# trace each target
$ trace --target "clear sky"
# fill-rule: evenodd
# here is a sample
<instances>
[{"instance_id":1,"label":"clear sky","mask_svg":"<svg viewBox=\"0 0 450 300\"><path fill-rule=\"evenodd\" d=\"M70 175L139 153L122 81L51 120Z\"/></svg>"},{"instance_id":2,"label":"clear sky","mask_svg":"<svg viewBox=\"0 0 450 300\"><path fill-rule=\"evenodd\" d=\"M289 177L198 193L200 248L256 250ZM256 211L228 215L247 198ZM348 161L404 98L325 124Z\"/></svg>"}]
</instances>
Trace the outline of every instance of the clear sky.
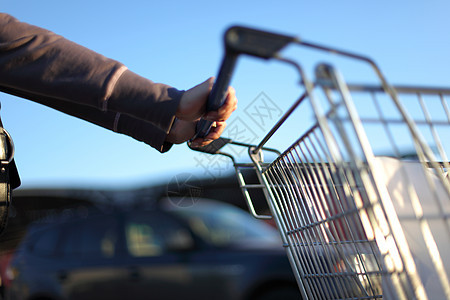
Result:
<instances>
[{"instance_id":1,"label":"clear sky","mask_svg":"<svg viewBox=\"0 0 450 300\"><path fill-rule=\"evenodd\" d=\"M46 28L111 58L121 61L134 71L154 81L162 82L184 90L216 74L223 54L221 39L225 29L231 25L240 24L302 37L306 40L334 46L371 56L381 67L390 82L400 84L450 86L450 2L445 0L420 1L416 0L378 1L334 0L306 1L302 0L254 1L238 0L216 1L133 0L121 1L89 0L64 1L58 0L0 0L0 11L8 13L23 21ZM13 136L16 147L16 158L24 187L59 186L95 187L111 188L149 185L170 180L181 174L194 174L198 176L210 176L214 168L227 162L214 161L189 150L186 145L175 146L169 153L161 154L149 147L130 138L113 133L26 100L0 94L4 123ZM239 62L237 71L232 83L237 91L239 107L228 123L243 122L251 127L255 140L261 137L269 125L257 126L245 117L244 110L255 101L263 101L265 97L271 100L279 110L272 113L278 114L289 107L297 95L296 78L290 69L244 58ZM306 55L300 57L300 62L310 69L316 62ZM352 79L363 81L367 78L358 73L349 73ZM275 146L285 147L279 142Z\"/></svg>"}]
</instances>

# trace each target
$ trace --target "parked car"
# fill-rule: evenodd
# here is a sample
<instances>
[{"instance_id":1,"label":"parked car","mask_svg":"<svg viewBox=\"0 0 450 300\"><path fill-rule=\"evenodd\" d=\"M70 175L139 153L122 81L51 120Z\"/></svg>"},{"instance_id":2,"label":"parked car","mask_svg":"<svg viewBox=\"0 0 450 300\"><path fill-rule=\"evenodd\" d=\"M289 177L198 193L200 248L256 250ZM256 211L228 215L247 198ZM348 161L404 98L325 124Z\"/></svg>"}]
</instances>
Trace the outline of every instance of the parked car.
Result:
<instances>
[{"instance_id":1,"label":"parked car","mask_svg":"<svg viewBox=\"0 0 450 300\"><path fill-rule=\"evenodd\" d=\"M15 254L7 272L10 282L6 297L11 300L64 299L217 299L267 300L272 299L300 299L301 296L277 231L268 225L251 217L247 212L225 203L200 199L188 207L173 206L174 201L168 201L156 208L118 209L108 212L83 211L75 217L64 214L55 221L37 222L30 226L27 234Z\"/></svg>"}]
</instances>

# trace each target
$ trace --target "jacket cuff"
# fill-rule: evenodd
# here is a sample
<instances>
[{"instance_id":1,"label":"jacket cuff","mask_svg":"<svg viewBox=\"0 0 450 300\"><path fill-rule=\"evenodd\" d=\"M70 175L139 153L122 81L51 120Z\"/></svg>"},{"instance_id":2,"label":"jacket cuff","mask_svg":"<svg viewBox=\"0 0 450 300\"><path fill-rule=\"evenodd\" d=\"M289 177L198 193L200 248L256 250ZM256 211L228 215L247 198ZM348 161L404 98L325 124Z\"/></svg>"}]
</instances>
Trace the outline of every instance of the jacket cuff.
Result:
<instances>
[{"instance_id":1,"label":"jacket cuff","mask_svg":"<svg viewBox=\"0 0 450 300\"><path fill-rule=\"evenodd\" d=\"M149 145L157 150L162 153L169 151L173 144L166 142L167 132L163 130L151 123L140 120L127 115L117 114L116 117L113 130L119 133L124 134L130 136L139 141L141 141Z\"/></svg>"}]
</instances>

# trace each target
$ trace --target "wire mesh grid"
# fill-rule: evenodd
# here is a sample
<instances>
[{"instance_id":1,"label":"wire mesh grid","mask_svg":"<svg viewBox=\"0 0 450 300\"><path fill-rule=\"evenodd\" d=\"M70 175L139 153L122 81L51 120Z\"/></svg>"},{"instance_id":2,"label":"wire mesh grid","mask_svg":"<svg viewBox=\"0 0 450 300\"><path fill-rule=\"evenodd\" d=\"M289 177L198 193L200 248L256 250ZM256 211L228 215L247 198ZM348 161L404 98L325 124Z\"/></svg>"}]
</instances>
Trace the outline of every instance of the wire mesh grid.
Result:
<instances>
[{"instance_id":1,"label":"wire mesh grid","mask_svg":"<svg viewBox=\"0 0 450 300\"><path fill-rule=\"evenodd\" d=\"M450 262L446 254L450 252L450 193L448 174L449 165L447 154L450 148L447 140L450 135L449 90L441 89L396 87L389 96L381 87L359 86L348 86L335 74L332 79L333 83L322 86L325 106L320 113L316 112L317 122L263 172L274 213L279 219L280 230L284 235L294 272L300 277L300 284L307 296L313 299L450 299L450 286L449 282ZM311 102L318 100L307 98Z\"/></svg>"}]
</instances>

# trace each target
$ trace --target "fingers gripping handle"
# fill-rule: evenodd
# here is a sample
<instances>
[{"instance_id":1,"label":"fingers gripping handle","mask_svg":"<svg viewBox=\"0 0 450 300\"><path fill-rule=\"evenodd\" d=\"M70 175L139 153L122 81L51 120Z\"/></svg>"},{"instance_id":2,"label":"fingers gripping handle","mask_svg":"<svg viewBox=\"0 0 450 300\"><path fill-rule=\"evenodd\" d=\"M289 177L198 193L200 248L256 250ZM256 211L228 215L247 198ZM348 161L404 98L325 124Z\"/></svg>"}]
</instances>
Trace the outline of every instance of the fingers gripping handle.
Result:
<instances>
[{"instance_id":1,"label":"fingers gripping handle","mask_svg":"<svg viewBox=\"0 0 450 300\"><path fill-rule=\"evenodd\" d=\"M207 112L217 110L224 104L227 93L228 87L231 80L233 70L236 62L237 57L234 53L225 55L218 75L210 93L208 97L206 109ZM209 132L213 122L201 118L197 125L197 132L195 137L205 137Z\"/></svg>"},{"instance_id":2,"label":"fingers gripping handle","mask_svg":"<svg viewBox=\"0 0 450 300\"><path fill-rule=\"evenodd\" d=\"M218 110L224 104L228 88L237 59L239 54L245 54L262 58L267 59L274 57L277 53L288 44L296 39L294 37L266 32L244 27L236 26L229 28L225 34L225 56L223 60L217 77L207 101L206 112ZM202 119L198 122L195 138L200 137L205 137L209 132L213 122Z\"/></svg>"}]
</instances>

